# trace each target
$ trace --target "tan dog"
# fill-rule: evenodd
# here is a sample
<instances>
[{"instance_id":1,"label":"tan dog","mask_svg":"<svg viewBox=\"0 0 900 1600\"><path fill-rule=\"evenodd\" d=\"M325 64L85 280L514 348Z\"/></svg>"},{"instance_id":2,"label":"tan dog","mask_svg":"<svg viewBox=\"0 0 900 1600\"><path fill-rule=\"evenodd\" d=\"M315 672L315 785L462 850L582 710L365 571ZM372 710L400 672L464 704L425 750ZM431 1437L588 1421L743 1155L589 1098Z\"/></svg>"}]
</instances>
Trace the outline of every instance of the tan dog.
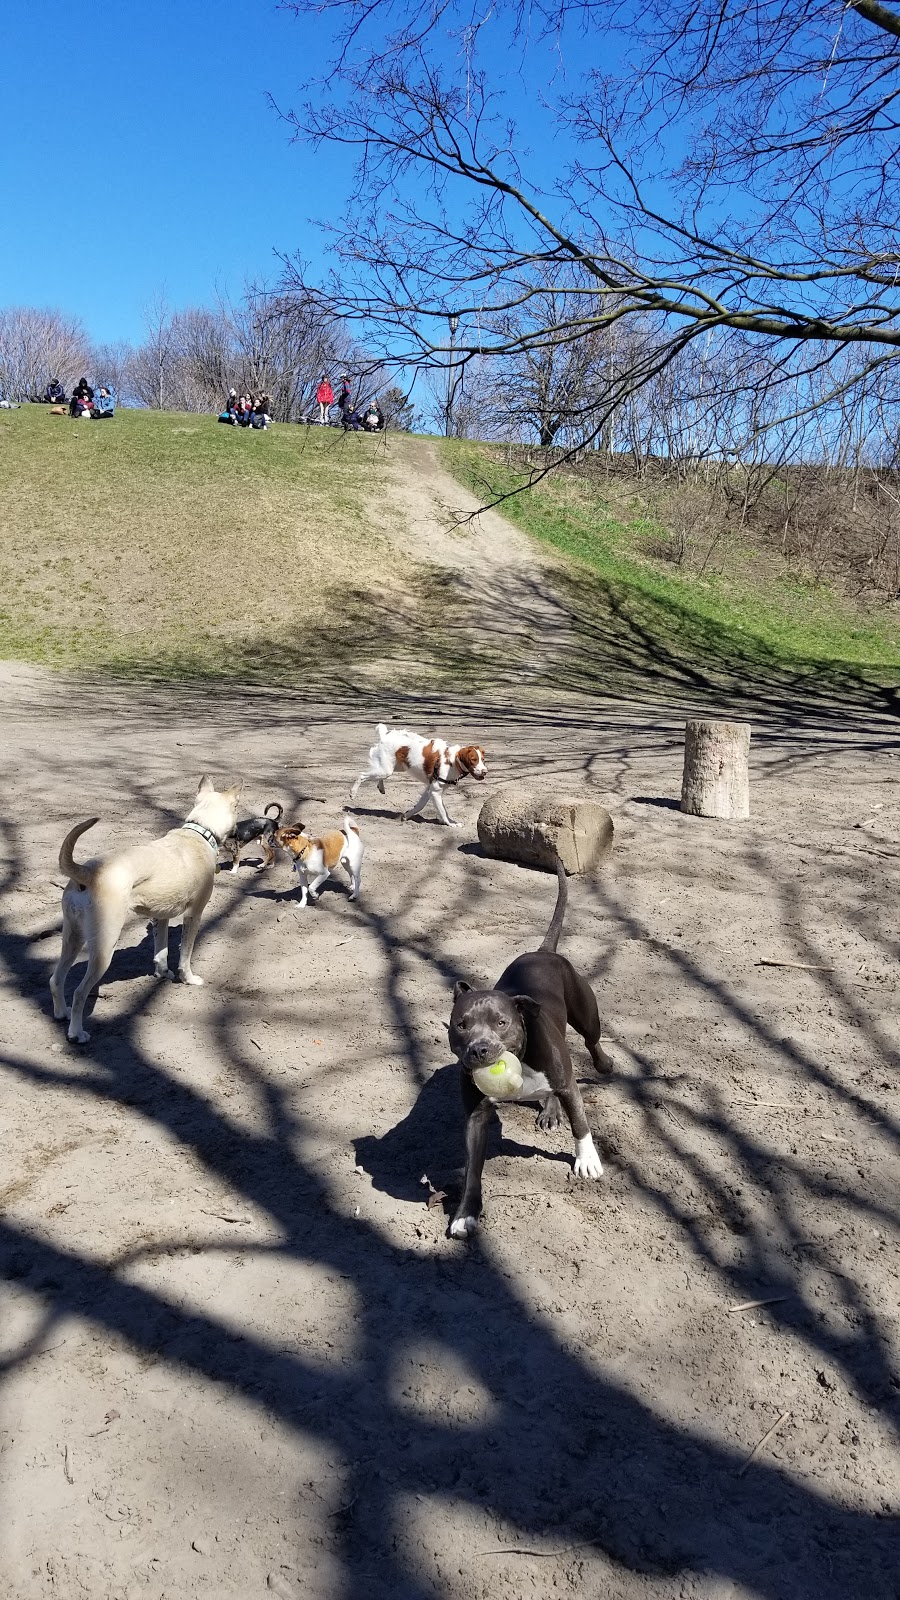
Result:
<instances>
[{"instance_id":1,"label":"tan dog","mask_svg":"<svg viewBox=\"0 0 900 1600\"><path fill-rule=\"evenodd\" d=\"M315 903L318 898L318 891L340 864L351 878L350 900L356 900L359 894L364 850L358 827L345 816L343 830L333 830L320 837L308 837L302 830L302 826L289 826L277 829L274 835L275 844L287 850L294 858L294 868L301 881L301 907L305 907L308 899Z\"/></svg>"},{"instance_id":2,"label":"tan dog","mask_svg":"<svg viewBox=\"0 0 900 1600\"><path fill-rule=\"evenodd\" d=\"M168 976L168 930L170 920L183 918L178 977L191 986L204 983L191 969L191 958L201 916L211 895L221 843L234 830L240 784L219 793L207 775L200 780L196 802L185 823L155 841L126 848L104 858L78 864L71 854L77 839L98 821L96 817L75 826L64 840L59 857L60 870L71 879L63 893L63 936L61 953L50 982L55 1018L70 1018L68 1037L71 1042L86 1043L90 1037L82 1025L85 1002L110 965L126 919L133 914L152 921L154 933L154 973L160 977ZM65 985L70 968L86 945L88 953L87 972L74 993L71 1009L65 1004Z\"/></svg>"}]
</instances>

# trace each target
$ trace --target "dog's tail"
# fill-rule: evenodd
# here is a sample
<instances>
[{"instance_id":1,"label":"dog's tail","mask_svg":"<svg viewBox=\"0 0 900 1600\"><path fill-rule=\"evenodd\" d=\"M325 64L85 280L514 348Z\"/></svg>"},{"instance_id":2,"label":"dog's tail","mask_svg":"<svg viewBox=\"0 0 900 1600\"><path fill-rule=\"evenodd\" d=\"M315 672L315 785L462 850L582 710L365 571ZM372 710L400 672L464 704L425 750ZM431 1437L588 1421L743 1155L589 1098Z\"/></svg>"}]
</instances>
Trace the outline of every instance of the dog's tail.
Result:
<instances>
[{"instance_id":1,"label":"dog's tail","mask_svg":"<svg viewBox=\"0 0 900 1600\"><path fill-rule=\"evenodd\" d=\"M73 847L81 835L97 824L99 817L94 817L73 827L64 840L59 853L59 863L60 871L81 887L90 887L93 881L96 869L87 865L80 865L74 861L72 854Z\"/></svg>"},{"instance_id":2,"label":"dog's tail","mask_svg":"<svg viewBox=\"0 0 900 1600\"><path fill-rule=\"evenodd\" d=\"M277 813L273 820L276 827L280 825L283 814L283 807L276 802L270 802L264 809L264 815L268 817L270 812L273 811Z\"/></svg>"},{"instance_id":3,"label":"dog's tail","mask_svg":"<svg viewBox=\"0 0 900 1600\"><path fill-rule=\"evenodd\" d=\"M353 833L360 837L360 830L355 818L344 812L342 820L342 830L346 833L348 832Z\"/></svg>"},{"instance_id":4,"label":"dog's tail","mask_svg":"<svg viewBox=\"0 0 900 1600\"><path fill-rule=\"evenodd\" d=\"M540 947L541 951L556 952L563 925L567 904L568 895L566 873L561 860L557 856L556 861L556 867L558 882L558 891L556 904L550 925Z\"/></svg>"},{"instance_id":5,"label":"dog's tail","mask_svg":"<svg viewBox=\"0 0 900 1600\"><path fill-rule=\"evenodd\" d=\"M389 731L388 725L384 723L376 724L376 736L379 743L384 742Z\"/></svg>"}]
</instances>

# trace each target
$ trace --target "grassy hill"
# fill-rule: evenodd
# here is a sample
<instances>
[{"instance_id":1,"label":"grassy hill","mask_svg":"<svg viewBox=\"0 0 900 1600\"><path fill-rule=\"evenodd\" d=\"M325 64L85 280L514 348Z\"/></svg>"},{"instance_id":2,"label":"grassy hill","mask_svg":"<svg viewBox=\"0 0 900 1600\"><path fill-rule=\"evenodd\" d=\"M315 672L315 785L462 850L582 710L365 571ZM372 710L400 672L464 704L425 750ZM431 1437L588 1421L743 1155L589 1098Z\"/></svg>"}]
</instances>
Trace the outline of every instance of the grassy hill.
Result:
<instances>
[{"instance_id":1,"label":"grassy hill","mask_svg":"<svg viewBox=\"0 0 900 1600\"><path fill-rule=\"evenodd\" d=\"M896 685L900 674L900 603L855 603L836 583L817 581L809 571L751 543L750 535L726 540L716 547L716 559L702 571L676 568L671 558L674 531L666 516L675 509L658 487L562 470L501 504L503 514L564 562L556 581L567 593L574 623L584 646L584 677L636 684L643 678L648 692L661 683L737 689L778 684L852 693ZM442 448L448 468L487 503L520 487L529 478L526 468L502 447L448 440ZM716 539L699 530L704 549Z\"/></svg>"},{"instance_id":2,"label":"grassy hill","mask_svg":"<svg viewBox=\"0 0 900 1600\"><path fill-rule=\"evenodd\" d=\"M863 608L804 574L731 542L728 562L691 572L666 559L665 509L640 485L559 474L503 505L504 514L532 537L536 564L511 593L490 538L478 524L441 534L446 486L416 499L429 446L292 426L258 432L225 428L209 417L124 410L110 424L73 422L34 405L0 416L0 656L129 678L258 682L344 697L379 687L476 692L511 684L526 694L678 693L762 700L782 708L802 697L829 697L832 709L889 698L900 677L900 622L897 605ZM453 442L441 446L448 469L485 502L523 482L523 476L497 447ZM401 539L414 513L424 517L438 541ZM450 566L441 539L460 540L466 584Z\"/></svg>"},{"instance_id":3,"label":"grassy hill","mask_svg":"<svg viewBox=\"0 0 900 1600\"><path fill-rule=\"evenodd\" d=\"M384 647L383 614L412 589L427 615L434 576L402 559L389 536L395 520L380 441L287 425L260 432L223 427L210 417L121 410L111 423L86 423L51 416L47 408L33 406L0 415L0 656L129 676L237 679L297 684L314 672L321 683L377 663Z\"/></svg>"}]
</instances>

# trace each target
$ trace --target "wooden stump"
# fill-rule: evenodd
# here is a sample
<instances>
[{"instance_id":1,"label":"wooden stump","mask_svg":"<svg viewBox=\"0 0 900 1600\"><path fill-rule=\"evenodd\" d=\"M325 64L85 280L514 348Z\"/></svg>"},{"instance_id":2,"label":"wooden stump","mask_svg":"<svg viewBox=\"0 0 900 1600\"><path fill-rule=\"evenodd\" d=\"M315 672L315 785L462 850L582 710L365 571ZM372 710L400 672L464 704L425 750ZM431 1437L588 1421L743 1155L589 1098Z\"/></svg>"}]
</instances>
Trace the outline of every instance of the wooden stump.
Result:
<instances>
[{"instance_id":1,"label":"wooden stump","mask_svg":"<svg viewBox=\"0 0 900 1600\"><path fill-rule=\"evenodd\" d=\"M747 819L750 815L748 758L751 730L749 725L734 722L693 720L686 723L681 810L687 814L725 819Z\"/></svg>"}]
</instances>

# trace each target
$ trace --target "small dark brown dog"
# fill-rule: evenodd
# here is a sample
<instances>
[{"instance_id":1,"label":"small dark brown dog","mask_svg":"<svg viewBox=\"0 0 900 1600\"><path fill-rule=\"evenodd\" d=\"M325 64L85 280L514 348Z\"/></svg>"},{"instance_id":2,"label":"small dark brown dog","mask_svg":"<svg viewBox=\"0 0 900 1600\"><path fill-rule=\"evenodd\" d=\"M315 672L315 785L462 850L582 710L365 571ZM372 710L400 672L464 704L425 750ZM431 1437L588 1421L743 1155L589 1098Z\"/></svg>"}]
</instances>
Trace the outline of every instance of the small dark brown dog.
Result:
<instances>
[{"instance_id":1,"label":"small dark brown dog","mask_svg":"<svg viewBox=\"0 0 900 1600\"><path fill-rule=\"evenodd\" d=\"M265 807L263 816L246 818L236 824L234 830L224 842L222 848L232 859L231 871L236 872L239 867L240 852L245 845L258 840L263 851L263 860L257 870L262 870L272 865L275 859L274 835L281 822L284 807L272 801ZM274 811L277 815L269 816Z\"/></svg>"},{"instance_id":2,"label":"small dark brown dog","mask_svg":"<svg viewBox=\"0 0 900 1600\"><path fill-rule=\"evenodd\" d=\"M491 990L474 990L465 983L457 983L448 1032L450 1044L462 1067L462 1094L466 1117L466 1168L462 1196L449 1230L454 1238L465 1238L475 1231L482 1209L481 1183L489 1124L501 1102L540 1104L538 1126L544 1129L557 1128L564 1108L576 1142L575 1175L597 1180L603 1169L594 1145L566 1041L567 1024L582 1036L598 1073L615 1065L600 1045L601 1025L594 991L567 960L556 953L567 903L566 874L557 860L558 896L551 924L539 950L515 958ZM521 1092L493 1097L481 1091L472 1074L510 1054L520 1059L522 1070Z\"/></svg>"}]
</instances>

